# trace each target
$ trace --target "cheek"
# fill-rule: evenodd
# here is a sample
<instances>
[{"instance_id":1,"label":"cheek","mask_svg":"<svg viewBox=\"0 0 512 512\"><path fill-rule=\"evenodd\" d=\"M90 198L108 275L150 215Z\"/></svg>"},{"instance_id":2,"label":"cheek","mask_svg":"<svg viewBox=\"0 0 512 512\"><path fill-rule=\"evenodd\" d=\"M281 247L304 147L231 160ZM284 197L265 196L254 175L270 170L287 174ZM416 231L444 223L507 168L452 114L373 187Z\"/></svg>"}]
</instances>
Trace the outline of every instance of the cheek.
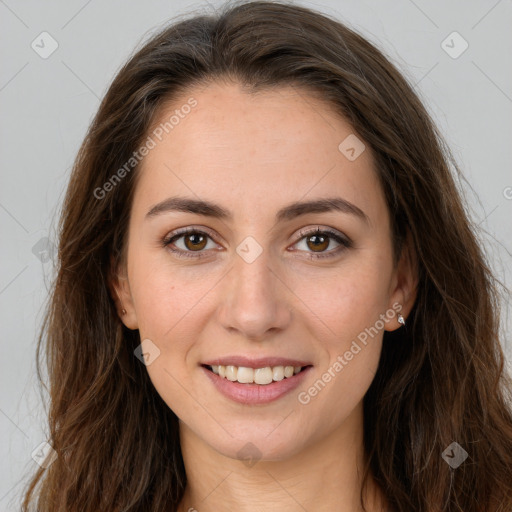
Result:
<instances>
[{"instance_id":1,"label":"cheek","mask_svg":"<svg viewBox=\"0 0 512 512\"><path fill-rule=\"evenodd\" d=\"M341 262L338 268L329 271L316 269L306 270L296 276L296 282L291 286L296 296L300 299L297 304L305 304L304 314L318 324L317 337L339 342L342 346L356 337L361 332L375 324L381 314L385 313L389 298L389 284L390 274L387 265L379 262L377 258L352 258L346 262Z\"/></svg>"},{"instance_id":2,"label":"cheek","mask_svg":"<svg viewBox=\"0 0 512 512\"><path fill-rule=\"evenodd\" d=\"M367 254L365 258L361 257L340 265L336 272L329 275L315 271L315 276L305 273L297 281L294 291L305 305L301 311L304 318L308 319L309 329L318 344L318 351L324 354L318 374L312 388L302 389L306 394L304 401L310 400L316 402L316 408L325 409L325 417L334 423L343 419L363 397L372 381L378 366L382 344L383 326L381 315L385 315L387 306L390 274L390 265Z\"/></svg>"},{"instance_id":3,"label":"cheek","mask_svg":"<svg viewBox=\"0 0 512 512\"><path fill-rule=\"evenodd\" d=\"M141 336L162 340L176 337L175 333L188 322L188 316L195 308L200 307L201 300L212 284L208 285L210 278L206 275L194 275L191 269L178 269L164 260L158 259L148 264L134 258L132 275L130 279L131 289L135 302L135 307Z\"/></svg>"},{"instance_id":4,"label":"cheek","mask_svg":"<svg viewBox=\"0 0 512 512\"><path fill-rule=\"evenodd\" d=\"M158 349L158 356L146 369L155 389L169 407L181 418L190 421L204 413L200 406L200 394L194 391L193 378L199 370L196 366L197 357L196 346L203 330L202 323L207 316L205 309L205 294L213 285L204 280L196 279L184 272L172 269L166 265L152 265L150 270L148 267L134 275L132 292L136 299L136 310L141 340L150 339Z\"/></svg>"}]
</instances>

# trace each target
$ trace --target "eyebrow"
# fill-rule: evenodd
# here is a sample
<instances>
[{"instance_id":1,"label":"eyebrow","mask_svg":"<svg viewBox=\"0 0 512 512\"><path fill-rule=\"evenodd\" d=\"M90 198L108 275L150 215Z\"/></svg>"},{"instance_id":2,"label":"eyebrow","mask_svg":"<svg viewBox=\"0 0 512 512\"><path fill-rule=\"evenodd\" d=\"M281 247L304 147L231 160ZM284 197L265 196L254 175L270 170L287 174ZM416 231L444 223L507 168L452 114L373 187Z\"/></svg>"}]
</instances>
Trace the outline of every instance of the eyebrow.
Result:
<instances>
[{"instance_id":1,"label":"eyebrow","mask_svg":"<svg viewBox=\"0 0 512 512\"><path fill-rule=\"evenodd\" d=\"M333 197L301 202L294 202L280 209L275 216L276 223L288 221L300 216L313 213L321 213L333 211L337 211L353 215L359 218L369 225L370 222L368 216L358 207L352 203L340 197ZM209 201L199 200L183 197L170 197L152 206L146 215L146 219L154 217L164 213L176 211L190 213L219 219L229 221L233 220L233 214L228 210L219 205Z\"/></svg>"}]
</instances>

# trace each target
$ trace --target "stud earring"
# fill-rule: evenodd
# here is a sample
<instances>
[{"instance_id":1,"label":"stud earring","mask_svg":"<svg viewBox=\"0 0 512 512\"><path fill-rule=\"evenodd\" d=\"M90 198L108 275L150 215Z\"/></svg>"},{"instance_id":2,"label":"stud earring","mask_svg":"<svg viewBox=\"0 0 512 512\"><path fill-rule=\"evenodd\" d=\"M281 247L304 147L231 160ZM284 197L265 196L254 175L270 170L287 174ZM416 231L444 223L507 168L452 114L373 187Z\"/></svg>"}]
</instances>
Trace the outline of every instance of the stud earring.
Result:
<instances>
[{"instance_id":1,"label":"stud earring","mask_svg":"<svg viewBox=\"0 0 512 512\"><path fill-rule=\"evenodd\" d=\"M399 312L397 319L398 323L399 323L403 326L405 326L405 320L402 314L400 313Z\"/></svg>"},{"instance_id":2,"label":"stud earring","mask_svg":"<svg viewBox=\"0 0 512 512\"><path fill-rule=\"evenodd\" d=\"M123 307L122 311L122 315L125 315L127 313L125 309Z\"/></svg>"}]
</instances>

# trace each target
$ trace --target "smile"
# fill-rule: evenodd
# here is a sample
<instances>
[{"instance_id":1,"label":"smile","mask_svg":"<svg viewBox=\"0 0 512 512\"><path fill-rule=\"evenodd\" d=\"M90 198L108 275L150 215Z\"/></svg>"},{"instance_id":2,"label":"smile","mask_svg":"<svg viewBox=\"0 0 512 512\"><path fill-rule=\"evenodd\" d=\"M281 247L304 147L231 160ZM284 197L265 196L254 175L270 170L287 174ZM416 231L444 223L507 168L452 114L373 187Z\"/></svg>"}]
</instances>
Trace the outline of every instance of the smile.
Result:
<instances>
[{"instance_id":1,"label":"smile","mask_svg":"<svg viewBox=\"0 0 512 512\"><path fill-rule=\"evenodd\" d=\"M313 367L312 365L293 367L295 366L279 366L255 368L227 365L201 365L201 369L217 391L225 397L233 401L246 405L264 405L285 396L298 387L304 380Z\"/></svg>"},{"instance_id":2,"label":"smile","mask_svg":"<svg viewBox=\"0 0 512 512\"><path fill-rule=\"evenodd\" d=\"M260 385L267 385L273 382L279 382L286 378L290 378L299 373L306 367L296 366L280 366L256 368L245 367L241 366L239 367L231 365L226 366L222 365L205 366L214 373L221 377L233 382L238 382L244 384L250 384L254 383Z\"/></svg>"}]
</instances>

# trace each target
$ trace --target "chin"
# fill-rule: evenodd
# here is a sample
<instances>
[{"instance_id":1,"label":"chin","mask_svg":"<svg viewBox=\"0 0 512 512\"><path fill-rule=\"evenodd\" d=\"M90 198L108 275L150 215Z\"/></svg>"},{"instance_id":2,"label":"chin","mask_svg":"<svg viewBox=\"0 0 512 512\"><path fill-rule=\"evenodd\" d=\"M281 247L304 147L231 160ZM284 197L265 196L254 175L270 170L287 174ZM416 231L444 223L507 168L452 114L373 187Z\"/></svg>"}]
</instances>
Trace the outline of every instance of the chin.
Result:
<instances>
[{"instance_id":1,"label":"chin","mask_svg":"<svg viewBox=\"0 0 512 512\"><path fill-rule=\"evenodd\" d=\"M269 435L273 428L266 429L249 429L243 434L233 434L233 438L227 435L221 440L211 440L209 443L215 450L226 457L236 460L245 461L249 467L259 461L276 461L285 460L293 456L303 448L303 441L296 440L289 431L283 431L277 436L275 431Z\"/></svg>"}]
</instances>

